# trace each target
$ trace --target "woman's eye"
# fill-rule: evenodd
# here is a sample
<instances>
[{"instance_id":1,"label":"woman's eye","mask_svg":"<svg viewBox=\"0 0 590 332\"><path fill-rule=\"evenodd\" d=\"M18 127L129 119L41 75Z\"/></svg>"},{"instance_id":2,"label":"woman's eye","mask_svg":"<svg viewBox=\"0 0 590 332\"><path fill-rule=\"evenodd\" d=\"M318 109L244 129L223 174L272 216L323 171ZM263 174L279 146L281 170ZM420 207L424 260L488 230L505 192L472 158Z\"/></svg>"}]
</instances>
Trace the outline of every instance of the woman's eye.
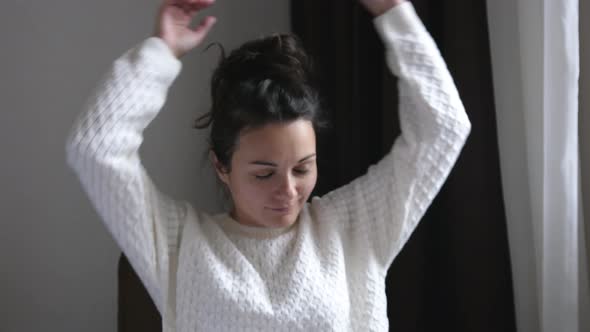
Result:
<instances>
[{"instance_id":1,"label":"woman's eye","mask_svg":"<svg viewBox=\"0 0 590 332\"><path fill-rule=\"evenodd\" d=\"M273 172L269 172L269 173L257 175L255 175L256 178L261 180L270 178L273 174Z\"/></svg>"},{"instance_id":2,"label":"woman's eye","mask_svg":"<svg viewBox=\"0 0 590 332\"><path fill-rule=\"evenodd\" d=\"M298 175L303 175L307 173L308 173L309 170L305 169L294 169L295 173L300 174Z\"/></svg>"}]
</instances>

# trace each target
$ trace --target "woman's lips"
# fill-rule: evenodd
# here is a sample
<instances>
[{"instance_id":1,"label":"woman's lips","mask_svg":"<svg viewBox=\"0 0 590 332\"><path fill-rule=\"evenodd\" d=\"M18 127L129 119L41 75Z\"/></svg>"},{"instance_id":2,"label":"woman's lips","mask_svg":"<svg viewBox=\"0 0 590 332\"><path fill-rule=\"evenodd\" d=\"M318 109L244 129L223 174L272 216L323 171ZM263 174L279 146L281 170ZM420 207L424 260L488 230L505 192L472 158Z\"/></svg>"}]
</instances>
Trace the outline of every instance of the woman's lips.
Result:
<instances>
[{"instance_id":1,"label":"woman's lips","mask_svg":"<svg viewBox=\"0 0 590 332\"><path fill-rule=\"evenodd\" d=\"M269 210L280 213L288 213L293 208L289 207L267 207Z\"/></svg>"}]
</instances>

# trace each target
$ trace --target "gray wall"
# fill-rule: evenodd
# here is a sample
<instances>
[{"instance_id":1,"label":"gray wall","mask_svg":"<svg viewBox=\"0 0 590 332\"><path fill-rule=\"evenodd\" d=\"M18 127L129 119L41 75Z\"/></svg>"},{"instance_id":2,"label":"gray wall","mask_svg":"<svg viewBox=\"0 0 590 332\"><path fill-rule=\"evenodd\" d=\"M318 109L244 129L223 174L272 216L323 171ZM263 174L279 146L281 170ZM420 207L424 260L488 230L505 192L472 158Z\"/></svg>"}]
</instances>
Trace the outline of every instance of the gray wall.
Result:
<instances>
[{"instance_id":1,"label":"gray wall","mask_svg":"<svg viewBox=\"0 0 590 332\"><path fill-rule=\"evenodd\" d=\"M580 79L580 136L582 167L583 194L584 196L584 212L585 220L589 234L587 244L590 244L590 2L582 0L580 0L579 6L580 6Z\"/></svg>"},{"instance_id":2,"label":"gray wall","mask_svg":"<svg viewBox=\"0 0 590 332\"><path fill-rule=\"evenodd\" d=\"M579 122L582 177L582 186L585 222L587 232L586 243L590 248L590 2L582 0L580 0L580 73L580 124ZM587 257L590 258L590 253Z\"/></svg>"},{"instance_id":3,"label":"gray wall","mask_svg":"<svg viewBox=\"0 0 590 332\"><path fill-rule=\"evenodd\" d=\"M586 260L586 275L581 275L580 280L586 281L581 283L581 294L580 299L586 310L590 310L590 293L588 287L588 282L590 275L590 240L590 2L586 0L579 0L580 42L580 70L579 93L579 119L581 172L582 190L582 198L584 221L584 230L586 249L586 256L581 258ZM590 330L590 316L586 315L581 315L581 331L586 331Z\"/></svg>"},{"instance_id":4,"label":"gray wall","mask_svg":"<svg viewBox=\"0 0 590 332\"><path fill-rule=\"evenodd\" d=\"M0 116L0 146L2 154L0 190L2 232L0 236L0 331L116 331L116 265L120 252L85 196L75 176L65 165L64 145L67 132L98 79L114 59L152 33L159 0L45 1L3 0L0 4L0 76L0 98L2 105ZM217 52L211 49L208 53L194 52L183 58L183 71L172 88L163 111L148 129L142 150L145 165L160 188L175 197L193 201L199 208L214 211L220 208L218 194L212 172L201 159L205 148L204 134L190 128L195 115L208 109L208 79L217 60ZM227 1L219 0L211 11L219 20L207 41L221 41L229 50L248 39L276 31L289 31L288 0L270 1L261 0Z\"/></svg>"}]
</instances>

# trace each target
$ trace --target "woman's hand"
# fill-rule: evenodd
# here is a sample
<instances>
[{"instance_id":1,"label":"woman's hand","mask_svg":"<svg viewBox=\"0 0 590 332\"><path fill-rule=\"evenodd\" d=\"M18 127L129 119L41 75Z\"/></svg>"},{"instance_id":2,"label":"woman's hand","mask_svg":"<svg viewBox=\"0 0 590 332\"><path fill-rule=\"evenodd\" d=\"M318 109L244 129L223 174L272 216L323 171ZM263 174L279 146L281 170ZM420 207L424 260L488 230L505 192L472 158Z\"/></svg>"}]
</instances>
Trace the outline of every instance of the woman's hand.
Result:
<instances>
[{"instance_id":1,"label":"woman's hand","mask_svg":"<svg viewBox=\"0 0 590 332\"><path fill-rule=\"evenodd\" d=\"M406 1L407 0L359 0L360 3L370 12L375 16L379 16L386 12L390 9Z\"/></svg>"},{"instance_id":2,"label":"woman's hand","mask_svg":"<svg viewBox=\"0 0 590 332\"><path fill-rule=\"evenodd\" d=\"M189 26L195 14L213 4L215 0L164 0L158 12L156 31L154 35L162 39L170 48L177 58L181 57L193 48L201 44L207 34L216 21L216 17L208 16L203 19L197 27L193 28Z\"/></svg>"}]
</instances>

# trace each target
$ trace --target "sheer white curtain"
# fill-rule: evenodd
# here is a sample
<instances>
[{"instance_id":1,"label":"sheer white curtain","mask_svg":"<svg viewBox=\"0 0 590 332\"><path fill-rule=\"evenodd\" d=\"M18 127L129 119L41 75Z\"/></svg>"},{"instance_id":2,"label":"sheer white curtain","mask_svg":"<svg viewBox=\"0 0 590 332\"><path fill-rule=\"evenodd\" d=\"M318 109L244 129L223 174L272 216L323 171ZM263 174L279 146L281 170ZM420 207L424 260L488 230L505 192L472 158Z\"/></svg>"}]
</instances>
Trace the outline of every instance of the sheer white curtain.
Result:
<instances>
[{"instance_id":1,"label":"sheer white curtain","mask_svg":"<svg viewBox=\"0 0 590 332\"><path fill-rule=\"evenodd\" d=\"M507 217L518 330L522 332L582 331L581 318L588 315L586 286L587 276L583 262L585 250L580 179L578 120L579 44L578 0L487 0L494 83L503 189Z\"/></svg>"}]
</instances>

